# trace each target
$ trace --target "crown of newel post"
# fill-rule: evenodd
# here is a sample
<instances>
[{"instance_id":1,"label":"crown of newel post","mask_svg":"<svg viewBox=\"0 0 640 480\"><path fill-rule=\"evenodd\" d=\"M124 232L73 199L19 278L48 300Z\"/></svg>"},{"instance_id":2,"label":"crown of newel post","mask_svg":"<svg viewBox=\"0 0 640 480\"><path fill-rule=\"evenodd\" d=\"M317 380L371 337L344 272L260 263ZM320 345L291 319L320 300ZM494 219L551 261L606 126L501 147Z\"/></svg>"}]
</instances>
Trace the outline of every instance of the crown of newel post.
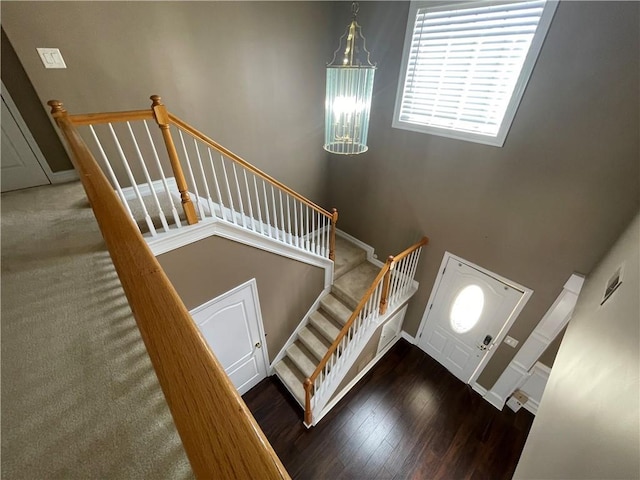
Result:
<instances>
[{"instance_id":1,"label":"crown of newel post","mask_svg":"<svg viewBox=\"0 0 640 480\"><path fill-rule=\"evenodd\" d=\"M56 119L62 117L67 116L67 112L65 108L64 107L62 102L58 100L50 100L46 103L51 107L51 114L54 119Z\"/></svg>"}]
</instances>

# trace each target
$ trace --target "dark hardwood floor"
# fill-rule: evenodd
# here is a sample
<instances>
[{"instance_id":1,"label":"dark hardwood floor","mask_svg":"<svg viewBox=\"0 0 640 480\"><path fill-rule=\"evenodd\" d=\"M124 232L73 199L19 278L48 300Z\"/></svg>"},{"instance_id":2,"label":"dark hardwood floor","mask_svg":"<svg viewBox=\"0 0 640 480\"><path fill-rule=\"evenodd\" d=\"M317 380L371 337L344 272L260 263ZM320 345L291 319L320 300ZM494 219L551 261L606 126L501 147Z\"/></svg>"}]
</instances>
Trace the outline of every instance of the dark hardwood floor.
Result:
<instances>
[{"instance_id":1,"label":"dark hardwood floor","mask_svg":"<svg viewBox=\"0 0 640 480\"><path fill-rule=\"evenodd\" d=\"M274 376L263 381L243 397L292 477L305 480L318 479L511 479L534 417L522 408L517 414L506 408L501 413L430 357L404 340L400 340L351 392L314 428L307 430L302 423L302 411Z\"/></svg>"}]
</instances>

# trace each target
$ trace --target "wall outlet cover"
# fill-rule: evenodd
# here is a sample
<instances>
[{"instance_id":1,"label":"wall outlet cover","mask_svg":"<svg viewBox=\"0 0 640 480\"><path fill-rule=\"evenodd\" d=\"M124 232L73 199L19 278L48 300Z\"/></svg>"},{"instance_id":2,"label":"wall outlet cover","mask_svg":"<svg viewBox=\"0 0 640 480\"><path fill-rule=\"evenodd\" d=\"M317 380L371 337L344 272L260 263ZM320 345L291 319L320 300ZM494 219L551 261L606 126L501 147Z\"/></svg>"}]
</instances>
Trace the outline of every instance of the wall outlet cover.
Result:
<instances>
[{"instance_id":1,"label":"wall outlet cover","mask_svg":"<svg viewBox=\"0 0 640 480\"><path fill-rule=\"evenodd\" d=\"M38 53L42 61L44 66L48 69L63 69L67 68L59 49L55 48L37 48Z\"/></svg>"}]
</instances>

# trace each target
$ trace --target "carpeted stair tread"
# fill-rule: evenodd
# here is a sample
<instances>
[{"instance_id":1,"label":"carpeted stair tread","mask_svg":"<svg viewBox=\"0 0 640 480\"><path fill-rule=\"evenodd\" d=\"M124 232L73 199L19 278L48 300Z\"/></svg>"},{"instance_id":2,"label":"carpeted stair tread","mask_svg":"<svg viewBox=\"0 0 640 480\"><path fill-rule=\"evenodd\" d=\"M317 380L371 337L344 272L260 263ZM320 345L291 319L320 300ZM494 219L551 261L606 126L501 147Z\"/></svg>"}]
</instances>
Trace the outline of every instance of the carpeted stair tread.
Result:
<instances>
[{"instance_id":1,"label":"carpeted stair tread","mask_svg":"<svg viewBox=\"0 0 640 480\"><path fill-rule=\"evenodd\" d=\"M295 364L305 378L310 377L313 373L318 363L319 363L314 356L299 340L290 345L286 350L288 358Z\"/></svg>"},{"instance_id":2,"label":"carpeted stair tread","mask_svg":"<svg viewBox=\"0 0 640 480\"><path fill-rule=\"evenodd\" d=\"M366 260L366 252L354 244L339 236L336 236L334 268L334 278L335 280Z\"/></svg>"},{"instance_id":3,"label":"carpeted stair tread","mask_svg":"<svg viewBox=\"0 0 640 480\"><path fill-rule=\"evenodd\" d=\"M340 329L329 319L325 315L318 311L314 311L310 316L310 322L328 341L332 343L334 339L339 335Z\"/></svg>"},{"instance_id":4,"label":"carpeted stair tread","mask_svg":"<svg viewBox=\"0 0 640 480\"><path fill-rule=\"evenodd\" d=\"M316 358L319 362L324 357L330 345L320 332L318 332L312 325L307 325L298 333L298 338Z\"/></svg>"},{"instance_id":5,"label":"carpeted stair tread","mask_svg":"<svg viewBox=\"0 0 640 480\"><path fill-rule=\"evenodd\" d=\"M373 282L380 271L381 268L369 262L364 262L342 276L334 282L332 289L332 293L341 300L349 307L353 309L357 306L360 301Z\"/></svg>"},{"instance_id":6,"label":"carpeted stair tread","mask_svg":"<svg viewBox=\"0 0 640 480\"><path fill-rule=\"evenodd\" d=\"M300 405L304 405L305 394L303 384L305 378L296 366L286 357L276 364L274 368L279 378L286 386L300 404Z\"/></svg>"},{"instance_id":7,"label":"carpeted stair tread","mask_svg":"<svg viewBox=\"0 0 640 480\"><path fill-rule=\"evenodd\" d=\"M353 310L349 308L335 296L331 293L320 300L320 305L322 309L341 325L343 325L347 322L351 315Z\"/></svg>"}]
</instances>

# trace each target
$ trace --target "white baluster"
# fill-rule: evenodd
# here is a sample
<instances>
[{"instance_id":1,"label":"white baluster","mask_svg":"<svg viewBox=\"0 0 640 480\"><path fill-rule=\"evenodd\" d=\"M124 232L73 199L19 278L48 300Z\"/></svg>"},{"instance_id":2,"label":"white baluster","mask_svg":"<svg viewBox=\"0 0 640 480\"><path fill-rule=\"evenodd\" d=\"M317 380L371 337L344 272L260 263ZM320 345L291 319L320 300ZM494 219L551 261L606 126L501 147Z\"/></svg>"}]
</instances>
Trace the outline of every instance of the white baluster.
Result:
<instances>
[{"instance_id":1,"label":"white baluster","mask_svg":"<svg viewBox=\"0 0 640 480\"><path fill-rule=\"evenodd\" d=\"M172 215L175 223L178 228L182 226L178 212L176 206L176 201L171 194L167 181L166 177L161 164L156 147L147 124L146 120L142 120L147 134L147 137L151 146L156 165L160 173L164 189L168 200L171 206Z\"/></svg>"},{"instance_id":2,"label":"white baluster","mask_svg":"<svg viewBox=\"0 0 640 480\"><path fill-rule=\"evenodd\" d=\"M281 223L282 237L282 241L286 243L287 235L285 228L285 220L283 204L282 195L282 190L279 190L279 203L280 209Z\"/></svg>"},{"instance_id":3,"label":"white baluster","mask_svg":"<svg viewBox=\"0 0 640 480\"><path fill-rule=\"evenodd\" d=\"M409 287L411 276L411 271L413 267L415 259L415 251L407 257L407 263L404 274L403 283L400 291L398 297L402 297L407 291Z\"/></svg>"},{"instance_id":4,"label":"white baluster","mask_svg":"<svg viewBox=\"0 0 640 480\"><path fill-rule=\"evenodd\" d=\"M202 178L203 185L204 185L207 203L209 207L211 217L215 217L215 213L213 200L212 200L207 179L205 173L201 156L197 140L194 137L193 141L195 150L196 150L199 168Z\"/></svg>"},{"instance_id":5,"label":"white baluster","mask_svg":"<svg viewBox=\"0 0 640 480\"><path fill-rule=\"evenodd\" d=\"M249 208L249 215L251 220L252 230L257 231L256 227L256 223L253 212L252 203L250 196L250 192L248 182L246 170L247 169L243 168L243 172L247 201Z\"/></svg>"},{"instance_id":6,"label":"white baluster","mask_svg":"<svg viewBox=\"0 0 640 480\"><path fill-rule=\"evenodd\" d=\"M271 224L269 210L269 204L266 189L266 183L264 179L262 179L263 190L265 205L265 209L267 224L267 229L269 236L273 236L273 228Z\"/></svg>"},{"instance_id":7,"label":"white baluster","mask_svg":"<svg viewBox=\"0 0 640 480\"><path fill-rule=\"evenodd\" d=\"M260 197L258 191L256 175L254 173L253 178L254 189L257 207L260 229L260 233L264 235L264 223L262 217L261 207L260 202Z\"/></svg>"},{"instance_id":8,"label":"white baluster","mask_svg":"<svg viewBox=\"0 0 640 480\"><path fill-rule=\"evenodd\" d=\"M105 153L101 143L97 135L96 134L92 125L89 125L89 128L97 145L99 151L107 169L107 171L123 204L126 210L130 217L135 223L136 221L131 211L130 207L109 161Z\"/></svg>"},{"instance_id":9,"label":"white baluster","mask_svg":"<svg viewBox=\"0 0 640 480\"><path fill-rule=\"evenodd\" d=\"M207 148L211 168L214 180L215 187L218 201L220 210L220 218L225 219L224 213L225 209L221 193L213 159L211 149Z\"/></svg>"},{"instance_id":10,"label":"white baluster","mask_svg":"<svg viewBox=\"0 0 640 480\"><path fill-rule=\"evenodd\" d=\"M220 156L225 181L226 189L230 204L231 212L231 219L232 223L237 224L237 217L231 192L227 173L226 169L223 155Z\"/></svg>"},{"instance_id":11,"label":"white baluster","mask_svg":"<svg viewBox=\"0 0 640 480\"><path fill-rule=\"evenodd\" d=\"M322 241L322 245L321 254L323 257L327 257L327 244L326 240L327 240L325 233L326 223L326 217L320 213L319 217L321 226L320 231Z\"/></svg>"},{"instance_id":12,"label":"white baluster","mask_svg":"<svg viewBox=\"0 0 640 480\"><path fill-rule=\"evenodd\" d=\"M303 225L304 221L303 214L303 203L299 201L300 227L300 231L299 229L300 237L300 241L299 239L300 246L301 248L306 249L305 244L305 229Z\"/></svg>"},{"instance_id":13,"label":"white baluster","mask_svg":"<svg viewBox=\"0 0 640 480\"><path fill-rule=\"evenodd\" d=\"M400 291L398 297L399 298L405 294L408 290L411 279L411 271L413 268L415 261L415 250L407 258L407 262L404 273L403 283Z\"/></svg>"},{"instance_id":14,"label":"white baluster","mask_svg":"<svg viewBox=\"0 0 640 480\"><path fill-rule=\"evenodd\" d=\"M146 223L152 236L156 236L157 234L155 228L144 203L143 198L139 190L129 165L118 138L111 123L107 123L121 159L128 177L132 185L132 187L143 211Z\"/></svg>"},{"instance_id":15,"label":"white baluster","mask_svg":"<svg viewBox=\"0 0 640 480\"><path fill-rule=\"evenodd\" d=\"M310 217L309 212L310 214L310 208L307 204L306 209L306 220L307 236L306 234L307 242L307 250L313 253L315 250L315 243L313 237L313 228L312 224L313 220L313 216Z\"/></svg>"},{"instance_id":16,"label":"white baluster","mask_svg":"<svg viewBox=\"0 0 640 480\"><path fill-rule=\"evenodd\" d=\"M280 236L278 230L277 211L275 197L274 188L272 183L271 185L271 195L272 199L273 217L274 224L276 236L277 237L274 238L279 239Z\"/></svg>"},{"instance_id":17,"label":"white baluster","mask_svg":"<svg viewBox=\"0 0 640 480\"><path fill-rule=\"evenodd\" d=\"M236 169L236 162L231 162L231 166L233 170L233 177L236 182L236 192L238 192L238 202L240 205L240 217L242 220L242 226L247 229L246 219L245 221L246 216L244 212L244 205L242 202L242 194L240 191L240 183L238 180L238 173Z\"/></svg>"},{"instance_id":18,"label":"white baluster","mask_svg":"<svg viewBox=\"0 0 640 480\"><path fill-rule=\"evenodd\" d=\"M320 233L321 225L321 217L317 211L313 210L314 222L314 237L316 237L316 254L321 256L322 246L322 237Z\"/></svg>"},{"instance_id":19,"label":"white baluster","mask_svg":"<svg viewBox=\"0 0 640 480\"><path fill-rule=\"evenodd\" d=\"M411 267L411 257L414 255L413 254L406 256L402 266L402 275L401 279L400 288L398 288L398 292L397 296L398 300L404 293L407 286L407 280L409 277L409 271Z\"/></svg>"},{"instance_id":20,"label":"white baluster","mask_svg":"<svg viewBox=\"0 0 640 480\"><path fill-rule=\"evenodd\" d=\"M396 297L399 280L400 274L399 268L401 264L400 262L392 264L391 277L391 284L390 286L388 300L390 304L394 302Z\"/></svg>"},{"instance_id":21,"label":"white baluster","mask_svg":"<svg viewBox=\"0 0 640 480\"><path fill-rule=\"evenodd\" d=\"M239 184L235 162L232 162L232 167L235 180L236 188L238 195L239 204L241 216L242 224L242 226L246 228L246 223L245 219L246 215L245 215L243 202Z\"/></svg>"},{"instance_id":22,"label":"white baluster","mask_svg":"<svg viewBox=\"0 0 640 480\"><path fill-rule=\"evenodd\" d=\"M191 163L186 146L183 135L182 130L178 128L178 131L186 161L191 180L195 195L196 204L201 218L205 218L203 207L200 200L200 197L195 179L192 168Z\"/></svg>"},{"instance_id":23,"label":"white baluster","mask_svg":"<svg viewBox=\"0 0 640 480\"><path fill-rule=\"evenodd\" d=\"M293 212L294 221L293 225L292 236L292 245L299 247L298 229L297 214L297 206L296 204L297 200L294 196L294 198L292 198Z\"/></svg>"},{"instance_id":24,"label":"white baluster","mask_svg":"<svg viewBox=\"0 0 640 480\"><path fill-rule=\"evenodd\" d=\"M136 152L137 157L142 168L144 176L156 206L164 231L168 233L169 229L168 224L161 206L151 179L145 162L141 152L135 135L129 121L127 121L126 124Z\"/></svg>"},{"instance_id":25,"label":"white baluster","mask_svg":"<svg viewBox=\"0 0 640 480\"><path fill-rule=\"evenodd\" d=\"M286 194L287 215L288 235L288 244L293 245L293 234L291 220L290 198L290 195Z\"/></svg>"}]
</instances>

